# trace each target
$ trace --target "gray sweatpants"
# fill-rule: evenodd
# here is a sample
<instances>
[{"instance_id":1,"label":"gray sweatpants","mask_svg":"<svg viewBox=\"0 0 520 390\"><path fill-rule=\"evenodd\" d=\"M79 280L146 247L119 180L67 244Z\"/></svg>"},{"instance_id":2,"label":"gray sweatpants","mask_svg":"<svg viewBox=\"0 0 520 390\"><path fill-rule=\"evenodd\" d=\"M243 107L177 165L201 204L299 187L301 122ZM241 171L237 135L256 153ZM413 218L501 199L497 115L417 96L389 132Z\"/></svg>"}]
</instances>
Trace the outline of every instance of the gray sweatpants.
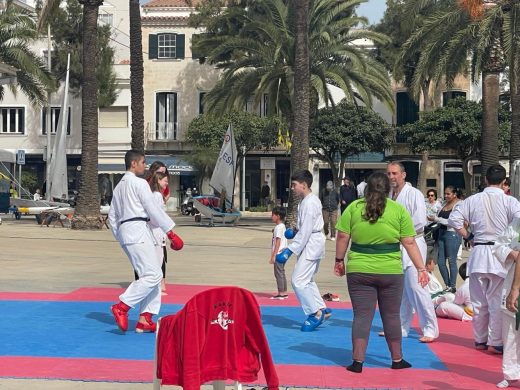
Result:
<instances>
[{"instance_id":1,"label":"gray sweatpants","mask_svg":"<svg viewBox=\"0 0 520 390\"><path fill-rule=\"evenodd\" d=\"M378 303L386 340L389 349L393 360L400 360L402 356L402 339L400 315L400 308L403 291L404 279L403 274L393 274L389 275L362 273L347 273L348 289L352 304L354 316L352 328L353 360L364 362L370 330L375 312Z\"/></svg>"},{"instance_id":2,"label":"gray sweatpants","mask_svg":"<svg viewBox=\"0 0 520 390\"><path fill-rule=\"evenodd\" d=\"M278 292L287 292L287 281L285 273L285 268L284 270L285 265L277 262L275 262L274 265L274 275L276 280Z\"/></svg>"}]
</instances>

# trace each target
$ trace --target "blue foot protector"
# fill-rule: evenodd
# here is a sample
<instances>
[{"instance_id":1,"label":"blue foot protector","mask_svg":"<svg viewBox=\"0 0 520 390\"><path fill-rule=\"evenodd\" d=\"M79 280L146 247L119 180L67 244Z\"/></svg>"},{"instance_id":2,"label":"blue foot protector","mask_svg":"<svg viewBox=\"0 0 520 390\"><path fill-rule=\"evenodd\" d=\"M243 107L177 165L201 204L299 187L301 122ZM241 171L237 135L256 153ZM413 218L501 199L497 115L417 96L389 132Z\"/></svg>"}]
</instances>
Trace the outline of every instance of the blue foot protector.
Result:
<instances>
[{"instance_id":1,"label":"blue foot protector","mask_svg":"<svg viewBox=\"0 0 520 390\"><path fill-rule=\"evenodd\" d=\"M320 317L321 318L316 318L314 314L309 315L308 317L303 324L301 328L302 333L303 332L310 332L317 328L317 327L323 323L324 317L325 317L323 313Z\"/></svg>"},{"instance_id":2,"label":"blue foot protector","mask_svg":"<svg viewBox=\"0 0 520 390\"><path fill-rule=\"evenodd\" d=\"M331 317L332 313L332 309L328 308L324 308L326 309L322 309L323 317L324 317L323 321L325 321L329 319Z\"/></svg>"}]
</instances>

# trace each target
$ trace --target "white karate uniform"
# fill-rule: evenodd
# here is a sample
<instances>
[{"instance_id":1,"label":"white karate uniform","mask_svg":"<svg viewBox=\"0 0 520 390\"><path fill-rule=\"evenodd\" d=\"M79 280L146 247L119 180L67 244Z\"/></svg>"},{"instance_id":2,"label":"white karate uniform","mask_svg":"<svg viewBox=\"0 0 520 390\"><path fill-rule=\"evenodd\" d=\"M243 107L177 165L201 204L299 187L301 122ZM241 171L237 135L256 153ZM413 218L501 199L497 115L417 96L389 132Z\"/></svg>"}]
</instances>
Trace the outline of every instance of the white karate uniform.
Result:
<instances>
[{"instance_id":1,"label":"white karate uniform","mask_svg":"<svg viewBox=\"0 0 520 390\"><path fill-rule=\"evenodd\" d=\"M469 288L469 279L466 279L462 285L457 290L455 294L450 293L446 293L438 297L436 309L436 313L438 317L450 318L462 321L472 321L472 317L473 309L470 301Z\"/></svg>"},{"instance_id":2,"label":"white karate uniform","mask_svg":"<svg viewBox=\"0 0 520 390\"><path fill-rule=\"evenodd\" d=\"M438 338L439 334L437 319L431 297L427 289L422 287L418 282L418 272L405 249L401 247L404 276L404 287L400 313L402 330L402 336L407 337L411 326L414 310L418 315L420 327L424 337ZM424 262L426 260L427 246L423 234L424 228L427 224L426 209L424 198L421 192L413 187L410 183L406 183L398 195L396 201L405 207L412 218L417 235L415 239Z\"/></svg>"},{"instance_id":3,"label":"white karate uniform","mask_svg":"<svg viewBox=\"0 0 520 390\"><path fill-rule=\"evenodd\" d=\"M152 231L154 237L155 243L155 249L160 266L162 267L163 260L164 256L163 248L165 245L166 235L161 228L151 221L148 222L148 223ZM151 193L158 207L165 211L166 209L163 196L161 193L156 191L156 192Z\"/></svg>"},{"instance_id":4,"label":"white karate uniform","mask_svg":"<svg viewBox=\"0 0 520 390\"><path fill-rule=\"evenodd\" d=\"M486 343L491 346L502 346L502 316L500 312L500 298L504 279L507 274L507 270L504 266L493 254L493 245L477 245L472 248L468 261L467 272L469 280L470 295L474 313L472 322L475 342L480 343ZM494 187L486 187L484 191L471 196L456 205L450 215L448 222L450 226L456 229L461 229L467 220L474 236L474 243L496 242L498 235L505 230L515 217L520 217L520 204L514 197L506 195L501 188Z\"/></svg>"},{"instance_id":5,"label":"white karate uniform","mask_svg":"<svg viewBox=\"0 0 520 390\"><path fill-rule=\"evenodd\" d=\"M151 223L161 228L165 234L176 225L157 203L153 196L148 183L144 179L138 178L131 171L126 173L114 190L113 197L108 217L113 233L127 255L134 269L139 276L139 280L132 282L125 292L119 297L121 301L131 307L140 304L140 313L159 314L161 302L160 283L162 279L161 265L157 259L156 245L160 247L146 221L135 221L120 223L126 220L137 217L149 218Z\"/></svg>"},{"instance_id":6,"label":"white karate uniform","mask_svg":"<svg viewBox=\"0 0 520 390\"><path fill-rule=\"evenodd\" d=\"M515 314L507 310L505 301L511 289L515 271L515 261L506 258L513 249L520 250L519 234L520 228L520 219L515 218L505 231L501 233L492 249L494 255L508 271L503 286L501 297L502 333L503 348L502 369L505 380L520 380L520 330L516 331L516 323Z\"/></svg>"},{"instance_id":7,"label":"white karate uniform","mask_svg":"<svg viewBox=\"0 0 520 390\"><path fill-rule=\"evenodd\" d=\"M322 206L318 197L311 193L302 200L298 207L298 216L297 227L298 231L288 249L298 256L292 276L292 286L305 314L308 315L315 313L321 309L326 308L326 304L322 298L317 285L314 279L315 274L318 272L320 262L325 254L325 244L326 238L322 231L324 224L322 213Z\"/></svg>"}]
</instances>

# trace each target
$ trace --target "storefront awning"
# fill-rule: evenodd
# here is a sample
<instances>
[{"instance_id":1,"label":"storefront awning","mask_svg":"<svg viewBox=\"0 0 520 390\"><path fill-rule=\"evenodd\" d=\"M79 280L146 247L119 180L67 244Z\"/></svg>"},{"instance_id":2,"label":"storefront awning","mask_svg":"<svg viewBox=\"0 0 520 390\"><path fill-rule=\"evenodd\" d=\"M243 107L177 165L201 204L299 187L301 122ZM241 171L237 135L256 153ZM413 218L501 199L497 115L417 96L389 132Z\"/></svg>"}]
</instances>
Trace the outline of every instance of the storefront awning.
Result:
<instances>
[{"instance_id":1,"label":"storefront awning","mask_svg":"<svg viewBox=\"0 0 520 390\"><path fill-rule=\"evenodd\" d=\"M167 155L149 155L145 157L146 168L148 169L151 164L155 161L160 161L165 164L170 174L177 175L190 175L197 171L193 166L175 156ZM126 171L124 163L119 164L113 162L103 161L98 164L98 174L122 174Z\"/></svg>"},{"instance_id":2,"label":"storefront awning","mask_svg":"<svg viewBox=\"0 0 520 390\"><path fill-rule=\"evenodd\" d=\"M183 175L192 175L197 170L191 165L185 161L177 157L170 155L148 155L145 157L145 161L147 168L155 161L160 161L165 164L170 174Z\"/></svg>"}]
</instances>

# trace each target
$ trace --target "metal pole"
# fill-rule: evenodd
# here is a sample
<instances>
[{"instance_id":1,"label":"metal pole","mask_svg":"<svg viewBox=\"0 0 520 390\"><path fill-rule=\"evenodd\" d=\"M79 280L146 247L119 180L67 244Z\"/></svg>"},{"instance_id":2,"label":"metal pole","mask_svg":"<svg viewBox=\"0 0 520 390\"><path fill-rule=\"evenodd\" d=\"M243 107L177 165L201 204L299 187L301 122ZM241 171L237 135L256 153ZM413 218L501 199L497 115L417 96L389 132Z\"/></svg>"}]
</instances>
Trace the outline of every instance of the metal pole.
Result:
<instances>
[{"instance_id":1,"label":"metal pole","mask_svg":"<svg viewBox=\"0 0 520 390\"><path fill-rule=\"evenodd\" d=\"M47 93L47 98L48 100L47 105L46 122L47 142L46 165L46 200L50 200L50 162L52 150L51 141L51 94L50 89ZM52 49L50 24L48 24L48 51L47 64L49 72L51 72L52 65L51 60L51 51ZM61 113L64 115L66 113Z\"/></svg>"},{"instance_id":2,"label":"metal pole","mask_svg":"<svg viewBox=\"0 0 520 390\"><path fill-rule=\"evenodd\" d=\"M22 196L22 188L21 184L22 178L22 165L20 164L18 165L19 169L19 174L18 191L18 197L21 198Z\"/></svg>"},{"instance_id":3,"label":"metal pole","mask_svg":"<svg viewBox=\"0 0 520 390\"><path fill-rule=\"evenodd\" d=\"M242 169L242 173L241 192L241 201L242 211L245 211L245 177L246 157L246 149L247 148L243 147L243 152Z\"/></svg>"}]
</instances>

